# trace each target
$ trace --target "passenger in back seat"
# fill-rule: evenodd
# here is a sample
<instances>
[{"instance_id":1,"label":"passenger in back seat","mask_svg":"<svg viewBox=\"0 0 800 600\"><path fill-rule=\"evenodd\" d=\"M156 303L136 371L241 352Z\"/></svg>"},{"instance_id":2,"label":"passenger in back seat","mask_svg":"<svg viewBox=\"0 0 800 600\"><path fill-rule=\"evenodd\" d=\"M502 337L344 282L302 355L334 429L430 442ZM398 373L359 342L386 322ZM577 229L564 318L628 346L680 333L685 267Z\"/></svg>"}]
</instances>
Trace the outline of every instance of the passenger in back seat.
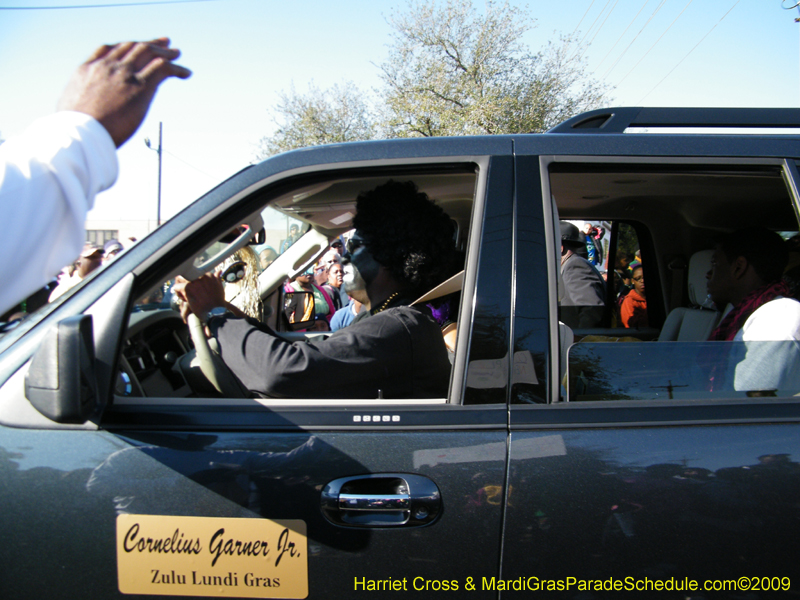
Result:
<instances>
[{"instance_id":1,"label":"passenger in back seat","mask_svg":"<svg viewBox=\"0 0 800 600\"><path fill-rule=\"evenodd\" d=\"M789 288L781 278L788 261L788 252L785 243L779 235L762 227L753 227L734 232L725 237L714 252L707 278L708 292L717 307L723 307L730 303L734 307L711 334L709 340L748 341L760 341L800 339L800 302L790 298Z\"/></svg>"},{"instance_id":2,"label":"passenger in back seat","mask_svg":"<svg viewBox=\"0 0 800 600\"><path fill-rule=\"evenodd\" d=\"M586 251L584 236L575 225L566 221L560 222L561 241L561 274L563 279L565 292L560 304L561 308L560 320L573 329L584 329L597 327L601 325L605 307L605 282L596 268L582 256Z\"/></svg>"},{"instance_id":3,"label":"passenger in back seat","mask_svg":"<svg viewBox=\"0 0 800 600\"><path fill-rule=\"evenodd\" d=\"M744 342L731 347L725 367L726 375L716 382L712 376L712 386L716 389L727 388L731 383L734 390L756 395L775 395L776 391L793 394L800 391L800 308L800 302L790 297L789 288L781 278L788 260L788 251L785 243L778 234L761 227L754 227L737 231L725 237L713 253L707 284L709 295L718 307L731 303L733 308L711 334L710 340Z\"/></svg>"}]
</instances>

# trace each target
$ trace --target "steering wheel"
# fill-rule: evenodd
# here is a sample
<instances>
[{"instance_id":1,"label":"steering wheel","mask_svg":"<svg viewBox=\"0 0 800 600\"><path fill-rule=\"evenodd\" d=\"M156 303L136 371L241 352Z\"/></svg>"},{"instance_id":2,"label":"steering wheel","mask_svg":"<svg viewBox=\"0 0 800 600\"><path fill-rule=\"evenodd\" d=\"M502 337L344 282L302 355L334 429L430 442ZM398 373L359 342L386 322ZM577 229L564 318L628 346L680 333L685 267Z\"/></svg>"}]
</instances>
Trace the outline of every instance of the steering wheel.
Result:
<instances>
[{"instance_id":1,"label":"steering wheel","mask_svg":"<svg viewBox=\"0 0 800 600\"><path fill-rule=\"evenodd\" d=\"M189 332L195 348L200 370L210 383L223 397L238 398L245 398L250 397L246 389L225 364L217 352L212 349L205 335L204 326L194 313L188 315L187 322Z\"/></svg>"}]
</instances>

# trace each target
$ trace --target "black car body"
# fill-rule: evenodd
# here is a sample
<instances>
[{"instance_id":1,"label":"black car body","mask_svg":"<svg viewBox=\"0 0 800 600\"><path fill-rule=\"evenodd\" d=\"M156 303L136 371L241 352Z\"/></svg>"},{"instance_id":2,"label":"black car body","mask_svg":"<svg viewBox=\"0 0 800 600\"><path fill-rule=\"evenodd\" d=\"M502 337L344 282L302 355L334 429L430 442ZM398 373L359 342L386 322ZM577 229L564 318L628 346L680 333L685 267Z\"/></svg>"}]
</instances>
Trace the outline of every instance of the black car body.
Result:
<instances>
[{"instance_id":1,"label":"black car body","mask_svg":"<svg viewBox=\"0 0 800 600\"><path fill-rule=\"evenodd\" d=\"M394 140L313 148L273 157L225 181L81 285L0 338L0 561L2 598L110 598L125 594L294 598L395 597L399 594L480 598L534 595L567 598L603 598L629 592L666 597L765 598L800 585L797 543L800 536L800 389L709 391L703 362L721 361L703 341L655 341L671 310L688 305L687 262L694 253L711 247L712 235L756 223L780 232L798 232L800 136L786 131L731 134L655 132L657 127L798 127L800 110L734 110L618 109L585 114L543 135ZM240 223L263 223L267 207L308 226L306 234L259 276L260 293L279 330L284 277L299 272L324 251L328 241L349 229L357 193L390 179L411 180L441 204L458 225L457 248L465 255L456 347L448 397L434 400L313 400L228 398L203 390L175 365L192 347L187 328L172 309L134 310L144 296L192 266L194 258ZM603 321L587 332L559 327L559 218L607 223L612 258L623 236L635 235L647 273L650 328L622 331L615 322L610 291ZM639 338L625 343L573 343L571 335Z\"/></svg>"}]
</instances>

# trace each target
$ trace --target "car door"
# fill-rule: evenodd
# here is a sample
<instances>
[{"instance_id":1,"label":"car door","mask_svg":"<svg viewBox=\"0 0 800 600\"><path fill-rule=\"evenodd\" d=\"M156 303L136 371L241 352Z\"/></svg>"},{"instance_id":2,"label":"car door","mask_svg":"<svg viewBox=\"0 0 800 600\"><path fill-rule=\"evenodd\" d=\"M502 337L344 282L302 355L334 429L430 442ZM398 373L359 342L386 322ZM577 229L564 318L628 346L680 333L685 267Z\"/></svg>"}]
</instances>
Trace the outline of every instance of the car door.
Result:
<instances>
[{"instance_id":1,"label":"car door","mask_svg":"<svg viewBox=\"0 0 800 600\"><path fill-rule=\"evenodd\" d=\"M0 392L0 462L3 472L1 538L20 542L0 547L5 574L0 583L2 597L116 597L120 594L297 598L345 597L368 592L372 598L394 595L401 590L430 594L456 591L478 597L495 597L497 592L470 589L476 580L498 577L506 469L508 352L511 297L511 229L514 182L509 140L453 145L443 143L382 146L383 160L373 165L375 145L358 146L349 154L330 149L291 160L281 158L244 171L146 239L91 283L69 296L9 346L2 358L7 379ZM209 239L268 201L273 190L300 189L316 183L322 171L334 171L340 180L373 174L376 167L384 177L399 178L421 172L465 169L476 175L456 352L449 397L440 401L270 403L266 400L133 395L120 373L130 306ZM75 426L42 419L24 398L24 375L44 330L76 312L93 315L99 379L117 385L103 413ZM176 328L167 336L182 335L176 317L166 314L155 329ZM151 345L142 356L161 360ZM332 156L336 165L318 162Z\"/></svg>"},{"instance_id":2,"label":"car door","mask_svg":"<svg viewBox=\"0 0 800 600\"><path fill-rule=\"evenodd\" d=\"M715 395L691 379L691 372L720 363L726 354L711 354L714 343L638 342L574 344L559 373L559 335L556 286L559 263L557 224L538 217L538 207L566 201L567 192L551 187L550 172L554 161L585 162L587 172L597 172L603 157L533 157L537 144L517 141L516 291L513 335L515 352L532 352L539 377L550 376L548 390L515 383L511 396L509 480L501 578L494 587L512 596L541 591L557 597L614 597L622 591L657 592L673 598L717 593L721 597L771 597L775 590L789 590L796 568L792 546L798 532L794 500L800 474L796 391L778 393L779 399L731 391ZM793 209L797 202L794 163L777 159L768 161L708 159L702 166L709 197L691 197L691 205L713 214L712 196L737 202L730 189L749 185L748 171L758 186L772 186L783 199L767 211L761 201L742 204L751 222L782 223L788 229L798 229ZM567 389L576 384L575 364L584 364L581 378L597 371L606 386L594 396L575 396ZM607 191L595 189L580 192L570 210L583 210ZM664 168L653 159L633 177L614 176L623 184L646 179L643 173ZM672 176L688 178L698 164L687 158L682 166L665 169ZM621 202L631 219L648 222L642 195L638 211L631 210L632 200ZM591 346L599 363L576 363L573 354L585 356ZM661 233L653 226L659 239L680 239L677 229ZM659 206L653 223L672 223ZM638 377L637 392L623 386L628 377ZM721 224L724 213L716 213L714 223ZM660 259L652 253L651 265Z\"/></svg>"}]
</instances>

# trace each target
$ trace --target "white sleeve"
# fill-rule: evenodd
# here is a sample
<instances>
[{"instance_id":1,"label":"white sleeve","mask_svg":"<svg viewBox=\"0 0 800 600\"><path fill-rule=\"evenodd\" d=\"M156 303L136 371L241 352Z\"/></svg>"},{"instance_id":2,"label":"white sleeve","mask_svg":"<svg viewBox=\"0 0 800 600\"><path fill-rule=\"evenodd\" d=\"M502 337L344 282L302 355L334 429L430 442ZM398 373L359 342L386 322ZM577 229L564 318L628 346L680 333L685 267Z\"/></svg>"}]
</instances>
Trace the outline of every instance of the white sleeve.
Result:
<instances>
[{"instance_id":1,"label":"white sleeve","mask_svg":"<svg viewBox=\"0 0 800 600\"><path fill-rule=\"evenodd\" d=\"M790 298L779 297L759 307L750 316L734 340L740 341L767 341L800 340L800 302Z\"/></svg>"},{"instance_id":2,"label":"white sleeve","mask_svg":"<svg viewBox=\"0 0 800 600\"><path fill-rule=\"evenodd\" d=\"M760 391L777 390L780 395L800 393L800 318L800 302L789 298L778 298L759 307L747 320L735 338L730 360L735 363L734 382L734 389L738 391Z\"/></svg>"},{"instance_id":3,"label":"white sleeve","mask_svg":"<svg viewBox=\"0 0 800 600\"><path fill-rule=\"evenodd\" d=\"M0 263L0 314L45 285L66 265L75 260L84 245L86 213L93 207L95 195L111 186L117 178L118 167L115 144L106 130L98 121L83 113L65 111L37 120L22 134L0 145L0 255L3 259Z\"/></svg>"}]
</instances>

